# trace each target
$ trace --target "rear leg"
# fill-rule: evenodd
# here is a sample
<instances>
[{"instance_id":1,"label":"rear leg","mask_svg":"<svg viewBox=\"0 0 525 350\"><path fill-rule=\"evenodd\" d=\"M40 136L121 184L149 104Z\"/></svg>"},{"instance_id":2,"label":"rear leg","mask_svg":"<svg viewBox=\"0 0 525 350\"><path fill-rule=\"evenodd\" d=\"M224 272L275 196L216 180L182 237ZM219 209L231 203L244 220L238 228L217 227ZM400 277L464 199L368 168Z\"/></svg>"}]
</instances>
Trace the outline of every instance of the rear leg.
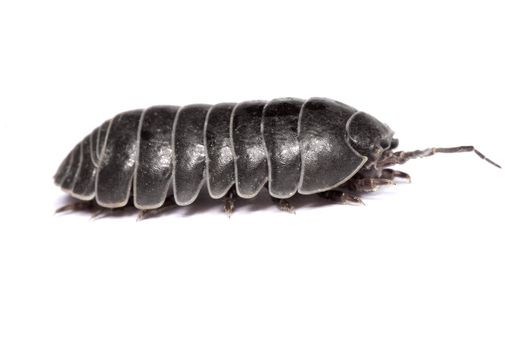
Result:
<instances>
[{"instance_id":1,"label":"rear leg","mask_svg":"<svg viewBox=\"0 0 525 350\"><path fill-rule=\"evenodd\" d=\"M358 196L351 194L338 190L328 190L330 191L320 192L318 195L322 198L338 203L343 204L355 204L364 205L364 203Z\"/></svg>"},{"instance_id":2,"label":"rear leg","mask_svg":"<svg viewBox=\"0 0 525 350\"><path fill-rule=\"evenodd\" d=\"M55 211L56 214L60 213L71 212L82 212L91 213L91 219L97 219L108 216L113 215L119 215L130 209L133 206L128 205L124 207L118 208L108 208L102 207L97 204L95 200L91 200L89 201L79 201L68 204L63 206L59 208Z\"/></svg>"},{"instance_id":3,"label":"rear leg","mask_svg":"<svg viewBox=\"0 0 525 350\"><path fill-rule=\"evenodd\" d=\"M133 205L129 204L127 205L122 207L114 208L109 208L98 206L91 216L91 220L96 220L107 217L116 216L122 216L127 214L131 214L131 211L135 212L136 208Z\"/></svg>"},{"instance_id":4,"label":"rear leg","mask_svg":"<svg viewBox=\"0 0 525 350\"><path fill-rule=\"evenodd\" d=\"M136 220L139 221L159 216L168 211L177 207L177 205L173 197L169 196L168 197L161 207L153 209L150 209L140 210Z\"/></svg>"},{"instance_id":5,"label":"rear leg","mask_svg":"<svg viewBox=\"0 0 525 350\"><path fill-rule=\"evenodd\" d=\"M272 197L271 196L272 201L276 204L279 210L293 214L296 214L295 209L289 202L287 199L283 199Z\"/></svg>"},{"instance_id":6,"label":"rear leg","mask_svg":"<svg viewBox=\"0 0 525 350\"><path fill-rule=\"evenodd\" d=\"M224 211L228 216L230 218L234 211L236 198L238 197L234 188L233 188L228 191L228 192L224 198Z\"/></svg>"},{"instance_id":7,"label":"rear leg","mask_svg":"<svg viewBox=\"0 0 525 350\"><path fill-rule=\"evenodd\" d=\"M96 209L98 206L94 200L90 200L92 201L79 201L67 204L59 208L55 211L55 215L56 214L67 212L76 212L83 211L90 212Z\"/></svg>"},{"instance_id":8,"label":"rear leg","mask_svg":"<svg viewBox=\"0 0 525 350\"><path fill-rule=\"evenodd\" d=\"M93 211L91 216L91 220L97 220L108 216L116 209L101 207L97 207L96 210Z\"/></svg>"}]
</instances>

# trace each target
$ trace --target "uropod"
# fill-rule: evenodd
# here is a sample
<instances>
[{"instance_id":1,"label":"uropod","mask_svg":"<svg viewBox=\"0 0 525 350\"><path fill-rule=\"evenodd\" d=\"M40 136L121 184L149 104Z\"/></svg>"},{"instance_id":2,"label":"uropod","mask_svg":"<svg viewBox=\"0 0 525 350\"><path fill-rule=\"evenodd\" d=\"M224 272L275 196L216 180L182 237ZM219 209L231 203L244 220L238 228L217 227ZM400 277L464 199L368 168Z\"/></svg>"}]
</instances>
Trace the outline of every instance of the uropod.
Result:
<instances>
[{"instance_id":1,"label":"uropod","mask_svg":"<svg viewBox=\"0 0 525 350\"><path fill-rule=\"evenodd\" d=\"M235 198L251 199L257 195L266 186L270 196L282 210L293 211L293 206L286 200L297 194L308 195L319 195L327 199L343 203L362 203L359 194L377 190L379 186L393 184L396 178L410 179L409 174L389 168L415 158L430 156L437 153L473 152L495 166L500 167L471 146L426 149L407 152L397 151L398 141L389 127L372 116L340 102L325 98L312 98L305 100L294 98L281 98L268 101L255 100L237 103L197 104L182 106L155 106L142 110L126 111L105 122L94 130L72 149L60 165L54 177L55 183L79 201L62 207L56 211L89 209L108 210L132 205L140 211L139 218L160 212L166 207L191 205L204 186L212 199L224 199L224 209L229 215L233 212Z\"/></svg>"}]
</instances>

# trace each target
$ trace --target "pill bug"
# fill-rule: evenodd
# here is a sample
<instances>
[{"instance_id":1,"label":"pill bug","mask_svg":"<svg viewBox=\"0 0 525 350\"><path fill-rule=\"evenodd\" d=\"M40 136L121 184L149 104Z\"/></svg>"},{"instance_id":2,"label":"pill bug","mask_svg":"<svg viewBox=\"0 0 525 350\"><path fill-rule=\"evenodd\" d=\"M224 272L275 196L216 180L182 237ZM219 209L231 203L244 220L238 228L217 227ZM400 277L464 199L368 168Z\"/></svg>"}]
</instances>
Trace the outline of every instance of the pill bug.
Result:
<instances>
[{"instance_id":1,"label":"pill bug","mask_svg":"<svg viewBox=\"0 0 525 350\"><path fill-rule=\"evenodd\" d=\"M471 146L426 149L409 152L395 151L398 141L389 127L370 115L337 101L325 98L312 98L305 100L294 98L278 98L268 102L257 100L238 103L196 104L182 106L155 106L145 109L124 112L106 121L74 147L60 165L54 177L55 183L79 201L60 208L57 212L89 208L120 208L131 204L142 212L140 217L171 205L185 206L193 203L204 185L211 199L225 198L225 211L231 215L235 198L252 199L266 186L271 197L282 210L294 211L287 199L297 194L309 195L316 194L334 201L349 203L361 203L358 193L373 191L382 185L392 184L396 178L410 179L408 174L388 168L414 158L429 156L438 153L472 152L496 166L500 167Z\"/></svg>"}]
</instances>

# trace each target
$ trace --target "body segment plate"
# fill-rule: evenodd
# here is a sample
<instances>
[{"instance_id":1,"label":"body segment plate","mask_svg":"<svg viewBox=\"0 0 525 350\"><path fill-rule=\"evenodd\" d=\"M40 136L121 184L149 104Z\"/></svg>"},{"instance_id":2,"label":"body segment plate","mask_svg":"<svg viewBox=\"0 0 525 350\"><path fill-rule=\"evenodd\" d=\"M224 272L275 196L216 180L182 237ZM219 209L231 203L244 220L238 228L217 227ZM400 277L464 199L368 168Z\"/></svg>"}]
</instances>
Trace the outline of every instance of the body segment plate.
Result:
<instances>
[{"instance_id":1,"label":"body segment plate","mask_svg":"<svg viewBox=\"0 0 525 350\"><path fill-rule=\"evenodd\" d=\"M133 174L135 169L138 146L138 129L142 110L132 110L118 115L114 118L107 132L106 140L99 161L99 167L96 180L96 200L99 205L110 208L121 207L126 205L128 201L130 193Z\"/></svg>"},{"instance_id":2,"label":"body segment plate","mask_svg":"<svg viewBox=\"0 0 525 350\"><path fill-rule=\"evenodd\" d=\"M301 162L300 147L298 137L298 121L301 107L305 101L293 98L283 98L270 101L264 108L262 129L268 157L269 179L269 191L272 196L278 198L288 198L292 196L296 193L300 177L301 167Z\"/></svg>"},{"instance_id":3,"label":"body segment plate","mask_svg":"<svg viewBox=\"0 0 525 350\"><path fill-rule=\"evenodd\" d=\"M157 106L148 108L144 111L140 125L139 136L139 151L136 168L134 176L134 206L141 209L152 209L162 206L165 200L172 181L173 171L173 157L172 136L175 117L179 108L175 106Z\"/></svg>"},{"instance_id":4,"label":"body segment plate","mask_svg":"<svg viewBox=\"0 0 525 350\"><path fill-rule=\"evenodd\" d=\"M347 141L346 132L346 124L353 114L358 111L353 108L333 100L322 98L311 98L304 105L299 120L299 140L301 148L302 168L299 186L299 194L311 194L329 190L341 184L349 179L363 166L367 158L362 156L353 149Z\"/></svg>"},{"instance_id":5,"label":"body segment plate","mask_svg":"<svg viewBox=\"0 0 525 350\"><path fill-rule=\"evenodd\" d=\"M204 125L208 111L211 106L202 104L194 104L181 107L176 116L173 135L174 165L174 182L173 184L175 201L179 205L189 205L196 199L204 182L205 160L206 154L204 144Z\"/></svg>"},{"instance_id":6,"label":"body segment plate","mask_svg":"<svg viewBox=\"0 0 525 350\"><path fill-rule=\"evenodd\" d=\"M233 144L235 159L236 190L238 195L243 198L251 198L257 195L267 181L268 171L266 150L261 132L261 127L263 111L266 101L248 101L237 104L233 112L231 123L231 136Z\"/></svg>"},{"instance_id":7,"label":"body segment plate","mask_svg":"<svg viewBox=\"0 0 525 350\"><path fill-rule=\"evenodd\" d=\"M61 187L64 191L69 192L73 189L77 174L79 171L80 164L82 160L82 156L81 143L80 143L75 146L69 157L71 157L70 164L62 180Z\"/></svg>"},{"instance_id":8,"label":"body segment plate","mask_svg":"<svg viewBox=\"0 0 525 350\"><path fill-rule=\"evenodd\" d=\"M91 137L87 136L81 143L82 160L80 164L80 168L71 193L73 197L84 200L92 200L95 196L95 184L96 174L97 170L92 160L91 153L90 141Z\"/></svg>"},{"instance_id":9,"label":"body segment plate","mask_svg":"<svg viewBox=\"0 0 525 350\"><path fill-rule=\"evenodd\" d=\"M208 113L205 124L206 168L208 191L212 198L222 198L235 183L235 176L233 152L233 147L230 135L230 125L232 112L235 106L235 103L222 103L213 106Z\"/></svg>"}]
</instances>

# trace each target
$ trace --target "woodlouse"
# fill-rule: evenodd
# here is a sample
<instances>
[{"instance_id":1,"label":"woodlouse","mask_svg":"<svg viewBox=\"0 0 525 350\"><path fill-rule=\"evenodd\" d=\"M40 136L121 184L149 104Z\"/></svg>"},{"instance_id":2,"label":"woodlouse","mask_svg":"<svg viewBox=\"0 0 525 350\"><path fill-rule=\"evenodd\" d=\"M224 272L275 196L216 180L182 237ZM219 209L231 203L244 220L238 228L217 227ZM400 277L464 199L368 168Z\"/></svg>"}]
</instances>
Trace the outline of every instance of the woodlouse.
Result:
<instances>
[{"instance_id":1,"label":"woodlouse","mask_svg":"<svg viewBox=\"0 0 525 350\"><path fill-rule=\"evenodd\" d=\"M225 198L225 210L231 214L235 197L252 198L266 185L271 196L283 210L294 210L286 200L297 193L308 195L318 194L331 200L360 203L358 193L376 190L379 186L393 183L395 177L410 179L408 174L387 168L413 158L427 156L437 153L466 152L473 151L482 158L499 167L471 146L444 148L432 148L410 152L393 152L399 142L390 128L373 117L340 102L324 98L312 98L305 100L294 98L281 98L268 101L249 101L238 103L222 103L214 105L196 104L184 106L156 106L143 110L135 110L124 112L105 122L75 146L59 167L54 178L56 184L82 202L67 205L57 211L79 209L96 204L104 208L116 208L126 206L131 196L136 208L146 211L152 211L163 206L167 197L172 196L176 205L188 205L193 203L204 184L213 199Z\"/></svg>"}]
</instances>

